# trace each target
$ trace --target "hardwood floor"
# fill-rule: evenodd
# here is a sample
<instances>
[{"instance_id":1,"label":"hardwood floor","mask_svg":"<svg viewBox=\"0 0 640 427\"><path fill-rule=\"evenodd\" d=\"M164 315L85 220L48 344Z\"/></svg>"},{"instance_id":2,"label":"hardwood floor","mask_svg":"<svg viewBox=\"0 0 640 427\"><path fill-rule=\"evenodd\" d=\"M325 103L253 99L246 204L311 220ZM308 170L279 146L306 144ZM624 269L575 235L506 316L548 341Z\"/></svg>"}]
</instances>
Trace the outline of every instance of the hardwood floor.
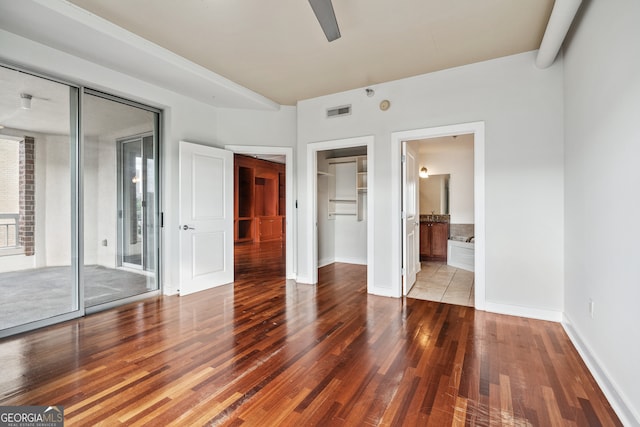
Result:
<instances>
[{"instance_id":1,"label":"hardwood floor","mask_svg":"<svg viewBox=\"0 0 640 427\"><path fill-rule=\"evenodd\" d=\"M522 426L621 425L559 324L478 312L472 308L412 299L391 299L366 294L366 267L341 264L321 268L318 287L285 281L280 243L257 247L250 245L238 247L238 272L235 284L183 297L158 297L0 341L0 405L64 405L66 425L161 425L192 426L203 425L302 426L307 425L384 426L515 425ZM255 259L258 254L271 257L270 263Z\"/></svg>"}]
</instances>

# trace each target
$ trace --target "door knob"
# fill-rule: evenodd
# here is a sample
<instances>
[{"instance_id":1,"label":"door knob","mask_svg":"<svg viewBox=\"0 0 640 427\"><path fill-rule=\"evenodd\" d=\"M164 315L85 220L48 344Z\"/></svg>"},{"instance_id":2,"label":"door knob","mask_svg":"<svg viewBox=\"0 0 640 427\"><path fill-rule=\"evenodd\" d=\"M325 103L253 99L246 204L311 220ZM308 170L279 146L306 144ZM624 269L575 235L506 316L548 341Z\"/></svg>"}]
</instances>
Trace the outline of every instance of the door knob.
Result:
<instances>
[{"instance_id":1,"label":"door knob","mask_svg":"<svg viewBox=\"0 0 640 427\"><path fill-rule=\"evenodd\" d=\"M182 228L184 230L195 230L195 228L191 227L190 227L187 225L183 225Z\"/></svg>"}]
</instances>

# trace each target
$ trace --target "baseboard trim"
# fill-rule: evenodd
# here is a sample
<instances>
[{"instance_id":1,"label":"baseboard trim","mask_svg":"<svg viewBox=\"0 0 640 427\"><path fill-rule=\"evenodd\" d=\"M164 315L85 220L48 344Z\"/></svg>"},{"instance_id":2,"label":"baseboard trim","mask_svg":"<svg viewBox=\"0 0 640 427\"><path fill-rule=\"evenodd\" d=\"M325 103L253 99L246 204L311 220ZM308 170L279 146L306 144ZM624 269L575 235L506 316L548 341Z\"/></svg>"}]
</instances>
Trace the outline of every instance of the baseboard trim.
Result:
<instances>
[{"instance_id":1,"label":"baseboard trim","mask_svg":"<svg viewBox=\"0 0 640 427\"><path fill-rule=\"evenodd\" d=\"M326 258L318 261L318 268L322 268L323 267L331 264L335 262L336 261L332 258Z\"/></svg>"},{"instance_id":2,"label":"baseboard trim","mask_svg":"<svg viewBox=\"0 0 640 427\"><path fill-rule=\"evenodd\" d=\"M372 288L374 289L368 290L368 294L373 295L384 297L394 298L397 299L403 297L400 295L398 295L390 289L376 288Z\"/></svg>"},{"instance_id":3,"label":"baseboard trim","mask_svg":"<svg viewBox=\"0 0 640 427\"><path fill-rule=\"evenodd\" d=\"M510 315L547 321L560 322L562 321L562 312L558 311L541 309L534 308L514 305L502 304L485 301L485 311L500 314Z\"/></svg>"},{"instance_id":4,"label":"baseboard trim","mask_svg":"<svg viewBox=\"0 0 640 427\"><path fill-rule=\"evenodd\" d=\"M640 426L640 414L636 413L628 400L622 393L618 392L619 388L615 384L610 378L603 366L595 356L587 344L583 341L578 332L573 326L570 318L565 313L563 317L562 325L565 331L584 362L603 392L608 401L624 425L629 426L635 425Z\"/></svg>"},{"instance_id":5,"label":"baseboard trim","mask_svg":"<svg viewBox=\"0 0 640 427\"><path fill-rule=\"evenodd\" d=\"M367 259L347 257L336 257L334 261L335 262L340 263L344 263L360 265L366 265L367 263Z\"/></svg>"},{"instance_id":6,"label":"baseboard trim","mask_svg":"<svg viewBox=\"0 0 640 427\"><path fill-rule=\"evenodd\" d=\"M309 277L301 276L297 276L295 280L296 280L297 283L302 284L314 285L317 283L313 283L313 280Z\"/></svg>"}]
</instances>

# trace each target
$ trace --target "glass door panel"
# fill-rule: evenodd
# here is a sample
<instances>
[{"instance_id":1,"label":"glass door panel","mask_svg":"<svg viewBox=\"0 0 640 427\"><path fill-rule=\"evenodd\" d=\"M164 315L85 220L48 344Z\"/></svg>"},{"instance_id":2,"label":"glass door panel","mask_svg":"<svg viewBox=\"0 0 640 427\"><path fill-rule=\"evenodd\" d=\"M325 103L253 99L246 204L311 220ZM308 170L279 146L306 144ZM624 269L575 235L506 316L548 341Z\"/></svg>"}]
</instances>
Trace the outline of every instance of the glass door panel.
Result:
<instances>
[{"instance_id":1,"label":"glass door panel","mask_svg":"<svg viewBox=\"0 0 640 427\"><path fill-rule=\"evenodd\" d=\"M84 95L84 260L85 306L90 307L125 302L133 297L158 290L156 257L158 252L156 219L158 210L156 197L157 189L157 128L159 120L158 113L119 99L92 92Z\"/></svg>"},{"instance_id":2,"label":"glass door panel","mask_svg":"<svg viewBox=\"0 0 640 427\"><path fill-rule=\"evenodd\" d=\"M142 173L143 179L141 192L143 196L142 205L143 229L144 254L143 259L143 268L147 271L154 271L156 264L155 257L157 252L156 235L156 208L156 193L155 189L156 181L156 175L154 141L153 136L144 136L142 144L143 149L142 154Z\"/></svg>"},{"instance_id":3,"label":"glass door panel","mask_svg":"<svg viewBox=\"0 0 640 427\"><path fill-rule=\"evenodd\" d=\"M79 303L76 238L77 220L73 214L76 203L76 162L78 89L70 86L0 66L0 79L5 97L0 104L0 117L4 128L0 129L0 337L79 316L83 313Z\"/></svg>"}]
</instances>

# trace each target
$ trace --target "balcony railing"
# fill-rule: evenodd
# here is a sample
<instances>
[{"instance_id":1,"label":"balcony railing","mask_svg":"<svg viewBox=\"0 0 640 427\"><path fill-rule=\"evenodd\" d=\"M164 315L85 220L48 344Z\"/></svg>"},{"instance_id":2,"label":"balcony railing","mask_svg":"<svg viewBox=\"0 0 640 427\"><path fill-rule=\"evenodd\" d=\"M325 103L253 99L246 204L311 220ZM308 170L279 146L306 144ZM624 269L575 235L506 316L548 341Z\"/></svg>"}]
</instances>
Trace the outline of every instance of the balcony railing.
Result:
<instances>
[{"instance_id":1,"label":"balcony railing","mask_svg":"<svg viewBox=\"0 0 640 427\"><path fill-rule=\"evenodd\" d=\"M14 248L18 246L19 242L19 228L18 224L19 214L0 213L0 249L5 248Z\"/></svg>"}]
</instances>

